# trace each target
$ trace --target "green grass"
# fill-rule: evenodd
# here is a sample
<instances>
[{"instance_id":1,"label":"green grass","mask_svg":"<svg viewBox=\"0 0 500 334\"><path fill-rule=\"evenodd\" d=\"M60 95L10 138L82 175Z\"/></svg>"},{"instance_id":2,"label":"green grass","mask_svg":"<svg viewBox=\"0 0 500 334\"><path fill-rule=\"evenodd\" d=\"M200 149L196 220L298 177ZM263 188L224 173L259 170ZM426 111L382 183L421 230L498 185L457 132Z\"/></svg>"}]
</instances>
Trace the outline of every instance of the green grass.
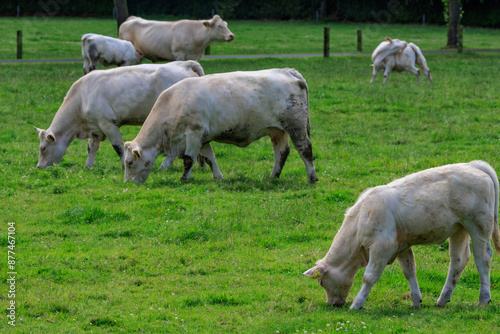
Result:
<instances>
[{"instance_id":1,"label":"green grass","mask_svg":"<svg viewBox=\"0 0 500 334\"><path fill-rule=\"evenodd\" d=\"M317 23L313 21L277 21L271 22L249 21L229 21L229 27L236 37L231 43L216 43L211 46L211 55L240 55L293 54L297 53L314 54L323 54L323 27L330 27L330 44L331 52L357 52L357 38L356 31L360 28L363 32L363 51L370 52L387 36L416 43L422 50L441 50L446 44L447 26L400 25L353 23L340 23L329 21ZM48 59L81 58L81 36L89 32L117 37L116 21L111 19L77 18L55 18L26 17L22 18L0 18L0 59L16 59L16 30L23 30L23 59ZM468 27L464 28L464 48L469 49L500 49L500 30Z\"/></svg>"},{"instance_id":2,"label":"green grass","mask_svg":"<svg viewBox=\"0 0 500 334\"><path fill-rule=\"evenodd\" d=\"M397 263L388 267L372 291L363 310L355 313L347 309L361 286L362 269L358 274L344 309L326 306L324 290L314 281L301 274L326 254L345 212L363 190L419 170L444 164L484 159L499 172L500 102L498 95L500 54L492 53L473 54L426 54L435 83L417 85L413 75L393 73L386 85L368 83L371 76L370 56L301 58L201 60L206 73L294 66L307 79L310 90L311 136L319 182L314 186L307 185L305 167L293 148L279 181L267 179L274 163L270 140L264 138L244 149L215 143L213 147L225 180L215 181L207 169L194 168L191 182L181 182L182 162L177 160L170 172L160 171L160 158L145 185L124 184L119 160L108 141L102 144L93 169L83 169L86 158L86 141L73 141L61 164L44 170L37 169L38 139L33 126L47 128L71 84L81 76L81 64L0 64L0 145L1 243L4 254L0 266L2 277L7 276L7 222L16 222L17 324L14 333L133 333L230 333L312 333L341 331L375 333L397 332L470 333L499 331L500 325L500 257L494 254L491 275L493 302L487 307L478 307L479 276L471 259L448 306L442 310L433 306L444 284L448 263L447 244L415 248L417 274L423 297L423 309L411 309L408 285ZM122 127L125 140L133 140L140 127ZM0 296L4 316L0 328L8 328L5 309L9 300L4 292Z\"/></svg>"}]
</instances>

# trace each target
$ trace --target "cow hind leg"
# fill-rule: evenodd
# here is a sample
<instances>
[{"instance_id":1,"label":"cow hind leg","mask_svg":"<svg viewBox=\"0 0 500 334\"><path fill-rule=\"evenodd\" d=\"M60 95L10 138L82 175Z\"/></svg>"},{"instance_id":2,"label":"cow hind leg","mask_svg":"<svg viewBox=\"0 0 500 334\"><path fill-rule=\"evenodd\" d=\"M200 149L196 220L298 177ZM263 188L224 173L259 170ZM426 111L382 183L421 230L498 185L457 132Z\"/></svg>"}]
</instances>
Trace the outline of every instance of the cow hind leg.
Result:
<instances>
[{"instance_id":1,"label":"cow hind leg","mask_svg":"<svg viewBox=\"0 0 500 334\"><path fill-rule=\"evenodd\" d=\"M294 146L298 152L306 167L308 178L308 182L313 185L318 179L316 175L315 168L313 163L313 159L312 144L309 137L307 129L297 129L297 131L287 131L291 139Z\"/></svg>"},{"instance_id":2,"label":"cow hind leg","mask_svg":"<svg viewBox=\"0 0 500 334\"><path fill-rule=\"evenodd\" d=\"M472 249L477 270L479 274L480 282L479 305L487 305L491 301L490 284L490 275L491 259L493 251L489 241L489 237L491 236L491 231L489 234L480 236L471 234L471 239Z\"/></svg>"},{"instance_id":3,"label":"cow hind leg","mask_svg":"<svg viewBox=\"0 0 500 334\"><path fill-rule=\"evenodd\" d=\"M277 131L271 135L271 140L273 145L274 155L274 166L272 172L270 176L272 178L279 178L280 175L285 164L287 158L290 152L289 136L283 131Z\"/></svg>"},{"instance_id":4,"label":"cow hind leg","mask_svg":"<svg viewBox=\"0 0 500 334\"><path fill-rule=\"evenodd\" d=\"M417 83L420 84L420 72L418 68L417 68L413 65L412 67L406 68L406 70L412 73L416 76Z\"/></svg>"},{"instance_id":5,"label":"cow hind leg","mask_svg":"<svg viewBox=\"0 0 500 334\"><path fill-rule=\"evenodd\" d=\"M410 292L412 303L412 307L420 308L422 300L421 292L420 292L416 275L416 268L413 251L410 247L409 249L404 252L399 254L397 258L400 265L405 276L409 283L410 287Z\"/></svg>"},{"instance_id":6,"label":"cow hind leg","mask_svg":"<svg viewBox=\"0 0 500 334\"><path fill-rule=\"evenodd\" d=\"M97 152L99 150L100 146L100 140L95 136L93 136L89 139L88 144L88 158L86 162L85 167L91 168L94 164Z\"/></svg>"},{"instance_id":7,"label":"cow hind leg","mask_svg":"<svg viewBox=\"0 0 500 334\"><path fill-rule=\"evenodd\" d=\"M448 274L446 282L438 299L436 305L443 308L451 299L454 290L470 257L469 238L468 232L463 228L453 234L449 239L449 247L450 261Z\"/></svg>"}]
</instances>

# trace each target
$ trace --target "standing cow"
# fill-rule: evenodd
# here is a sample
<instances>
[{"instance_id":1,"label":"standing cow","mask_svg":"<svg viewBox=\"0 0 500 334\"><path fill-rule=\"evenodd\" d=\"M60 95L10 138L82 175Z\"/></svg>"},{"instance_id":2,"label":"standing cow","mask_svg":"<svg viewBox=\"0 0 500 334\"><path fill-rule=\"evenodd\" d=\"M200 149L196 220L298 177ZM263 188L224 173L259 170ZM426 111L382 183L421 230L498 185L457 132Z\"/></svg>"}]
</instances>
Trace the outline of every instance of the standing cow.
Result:
<instances>
[{"instance_id":1,"label":"standing cow","mask_svg":"<svg viewBox=\"0 0 500 334\"><path fill-rule=\"evenodd\" d=\"M415 74L418 83L420 84L420 73L419 69L415 67L415 63L421 68L431 84L432 84L432 78L425 59L419 47L413 43L409 43L396 39L392 39L386 36L386 41L379 44L372 54L373 68L372 78L370 83L373 83L378 72L384 71L384 78L383 83L385 84L391 71L393 70L397 72L408 71Z\"/></svg>"},{"instance_id":2,"label":"standing cow","mask_svg":"<svg viewBox=\"0 0 500 334\"><path fill-rule=\"evenodd\" d=\"M362 308L372 287L379 279L386 265L397 259L410 286L410 292L413 307L421 307L421 294L417 283L415 262L411 246L416 245L441 244L449 238L450 265L447 279L437 303L438 306L444 307L450 300L455 287L470 257L469 239L470 237L474 258L479 275L480 283L479 303L485 305L491 301L490 286L490 266L492 254L489 238L492 238L496 250L500 255L500 236L498 222L499 188L497 175L490 165L482 161L473 161L469 163L446 165L412 174L383 186L379 186L365 191L347 212L343 223L325 257L317 262L316 266L306 271L304 275L314 277L326 291L328 304L339 306L344 305L358 269L366 266L362 281L362 286L350 308L355 309Z\"/></svg>"},{"instance_id":3,"label":"standing cow","mask_svg":"<svg viewBox=\"0 0 500 334\"><path fill-rule=\"evenodd\" d=\"M183 20L170 22L146 20L139 17L131 16L119 27L119 38L130 41L134 44L135 48L144 55L144 57L154 62L159 61L184 60L199 60L207 46L214 42L228 42L234 40L234 35L227 27L227 23L221 19L217 14L212 19L199 21L191 20Z\"/></svg>"},{"instance_id":4,"label":"standing cow","mask_svg":"<svg viewBox=\"0 0 500 334\"><path fill-rule=\"evenodd\" d=\"M86 34L82 36L82 54L84 61L83 70L85 74L97 69L99 63L106 67L111 65L124 66L136 65L141 63L143 58L142 54L136 50L131 42L96 34Z\"/></svg>"},{"instance_id":5,"label":"standing cow","mask_svg":"<svg viewBox=\"0 0 500 334\"><path fill-rule=\"evenodd\" d=\"M38 168L43 168L60 163L70 144L75 138L84 139L89 138L88 149L88 157L85 167L92 167L101 141L108 138L123 163L123 142L119 129L122 125L142 125L160 93L172 85L186 78L204 76L203 68L195 61L180 61L161 65L148 64L94 71L77 80L71 87L48 129L44 130L35 128L39 133L40 144L39 151ZM166 160L164 166L168 168L171 162Z\"/></svg>"},{"instance_id":6,"label":"standing cow","mask_svg":"<svg viewBox=\"0 0 500 334\"><path fill-rule=\"evenodd\" d=\"M270 177L279 177L290 150L289 136L300 155L306 167L309 183L315 183L317 179L313 162L312 146L309 135L310 131L308 97L308 90L306 82L300 73L293 69L273 69L261 71L224 73L208 75L196 80L186 79L173 86L161 94L135 140L125 143L125 181L145 182L152 169L154 161L160 153L172 158L179 157L184 160L184 173L181 179L189 179L194 160L200 154L212 169L214 178L221 179L222 175L217 167L210 142L215 141L244 147L264 136L270 136L274 150L274 167Z\"/></svg>"}]
</instances>

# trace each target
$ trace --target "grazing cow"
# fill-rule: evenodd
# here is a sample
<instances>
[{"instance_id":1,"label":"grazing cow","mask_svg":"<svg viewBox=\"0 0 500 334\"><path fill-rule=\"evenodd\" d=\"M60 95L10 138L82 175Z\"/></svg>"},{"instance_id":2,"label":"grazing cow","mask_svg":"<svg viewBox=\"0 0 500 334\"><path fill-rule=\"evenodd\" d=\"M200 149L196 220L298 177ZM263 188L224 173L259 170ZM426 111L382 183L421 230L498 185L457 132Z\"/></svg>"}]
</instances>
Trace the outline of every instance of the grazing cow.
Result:
<instances>
[{"instance_id":1,"label":"grazing cow","mask_svg":"<svg viewBox=\"0 0 500 334\"><path fill-rule=\"evenodd\" d=\"M86 74L98 68L98 62L107 67L111 65L126 66L140 64L143 58L142 54L136 50L131 42L96 34L86 34L82 36L82 54L84 61L83 72Z\"/></svg>"},{"instance_id":2,"label":"grazing cow","mask_svg":"<svg viewBox=\"0 0 500 334\"><path fill-rule=\"evenodd\" d=\"M142 125L160 93L177 82L190 77L204 76L203 68L195 61L180 61L161 65L148 64L94 71L77 80L71 87L48 129L44 130L35 128L39 132L40 146L38 167L43 168L60 163L69 145L75 138L84 139L89 138L88 149L88 157L85 167L92 167L101 142L107 137L123 163L123 142L119 129L123 125ZM172 161L165 161L165 167L169 167Z\"/></svg>"},{"instance_id":3,"label":"grazing cow","mask_svg":"<svg viewBox=\"0 0 500 334\"><path fill-rule=\"evenodd\" d=\"M300 155L306 167L309 183L315 183L317 179L313 162L312 146L309 135L310 131L308 99L308 90L306 82L299 72L293 69L272 69L252 72L237 72L207 75L197 80L187 79L173 86L161 94L135 140L125 143L125 181L145 182L153 167L154 161L160 153L172 158L179 157L184 160L184 173L181 179L189 179L194 160L200 154L212 169L214 179L223 179L217 165L209 142L213 141L245 147L264 136L270 136L274 150L274 167L270 177L278 178L290 151L289 136Z\"/></svg>"},{"instance_id":4,"label":"grazing cow","mask_svg":"<svg viewBox=\"0 0 500 334\"><path fill-rule=\"evenodd\" d=\"M407 71L415 74L418 83L420 84L420 73L419 69L415 67L415 63L421 68L431 84L432 84L432 78L425 59L419 47L412 43L408 43L397 39L392 39L386 36L386 41L382 42L374 51L372 55L373 66L373 73L371 81L372 84L378 72L384 71L384 78L383 83L385 84L391 71L394 70L398 72Z\"/></svg>"},{"instance_id":5,"label":"grazing cow","mask_svg":"<svg viewBox=\"0 0 500 334\"><path fill-rule=\"evenodd\" d=\"M145 58L149 59L154 62L159 61L184 60L199 60L207 46L214 42L228 42L234 40L234 35L227 27L227 23L221 19L217 14L212 19L199 21L191 20L184 20L169 22L146 20L139 17L131 16L119 27L119 38L130 41L134 44L135 48L141 52Z\"/></svg>"},{"instance_id":6,"label":"grazing cow","mask_svg":"<svg viewBox=\"0 0 500 334\"><path fill-rule=\"evenodd\" d=\"M479 303L484 305L490 303L490 267L492 252L489 239L492 238L496 251L500 254L500 236L498 224L498 200L499 192L497 175L490 165L482 161L473 161L469 163L454 164L438 167L412 174L383 186L379 186L365 191L347 212L343 223L325 257L317 262L316 266L306 271L304 275L314 277L326 291L328 304L340 306L344 304L358 269L366 266L362 281L362 286L350 308L355 309L362 308L372 287L379 279L386 265L397 259L410 286L410 292L413 307L421 307L421 294L418 286L412 245L440 244L449 238L450 265L447 279L437 303L442 308L450 300L453 291L470 257L469 236L480 281Z\"/></svg>"}]
</instances>

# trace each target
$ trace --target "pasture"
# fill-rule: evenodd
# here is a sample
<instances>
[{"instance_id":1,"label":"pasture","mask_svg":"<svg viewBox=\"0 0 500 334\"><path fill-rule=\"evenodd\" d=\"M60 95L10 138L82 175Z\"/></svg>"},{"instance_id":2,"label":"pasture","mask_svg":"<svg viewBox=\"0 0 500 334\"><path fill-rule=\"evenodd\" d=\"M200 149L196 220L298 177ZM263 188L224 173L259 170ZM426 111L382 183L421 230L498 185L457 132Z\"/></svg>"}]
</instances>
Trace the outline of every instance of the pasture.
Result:
<instances>
[{"instance_id":1,"label":"pasture","mask_svg":"<svg viewBox=\"0 0 500 334\"><path fill-rule=\"evenodd\" d=\"M82 75L82 63L50 64L0 64L0 127L2 218L0 241L4 254L0 266L2 277L7 277L7 222L16 223L16 328L7 325L7 282L3 281L1 298L4 315L0 328L20 333L123 333L134 332L157 333L249 333L408 332L491 332L500 328L500 256L494 253L491 274L492 301L488 307L478 307L479 277L471 258L449 304L443 309L434 306L447 276L449 244L414 247L419 283L423 298L422 309L411 309L408 284L397 263L388 266L360 312L347 310L360 287L363 270L359 270L345 308L328 307L324 290L313 280L301 274L325 255L346 211L364 189L386 183L410 173L444 164L483 159L499 172L500 102L497 91L500 84L499 53L463 54L425 54L435 85L418 84L410 73L393 73L384 87L380 77L370 86L371 63L369 55L322 58L201 59L206 74L242 70L254 70L278 67L295 67L307 80L310 92L311 138L319 182L313 186L307 184L305 167L293 147L279 180L268 180L274 162L270 140L264 138L244 149L214 142L213 147L224 181L214 181L208 168L194 168L191 181L181 183L182 163L179 159L168 173L159 169L162 158L157 160L153 171L144 185L125 184L118 157L107 140L102 144L93 169L85 169L86 141L74 140L61 164L42 170L37 169L38 138L33 126L47 128L71 84ZM78 57L70 46L62 52L44 36L46 51L38 51L50 58ZM124 127L120 129L126 141L134 138L140 127ZM231 43L215 44L213 50L230 49ZM433 39L423 51L445 43ZM228 24L238 39L237 22ZM446 36L442 27L428 27L440 31L440 38ZM66 34L82 35L65 26ZM478 40L491 38L478 32ZM242 55L247 49L230 51Z\"/></svg>"}]
</instances>

